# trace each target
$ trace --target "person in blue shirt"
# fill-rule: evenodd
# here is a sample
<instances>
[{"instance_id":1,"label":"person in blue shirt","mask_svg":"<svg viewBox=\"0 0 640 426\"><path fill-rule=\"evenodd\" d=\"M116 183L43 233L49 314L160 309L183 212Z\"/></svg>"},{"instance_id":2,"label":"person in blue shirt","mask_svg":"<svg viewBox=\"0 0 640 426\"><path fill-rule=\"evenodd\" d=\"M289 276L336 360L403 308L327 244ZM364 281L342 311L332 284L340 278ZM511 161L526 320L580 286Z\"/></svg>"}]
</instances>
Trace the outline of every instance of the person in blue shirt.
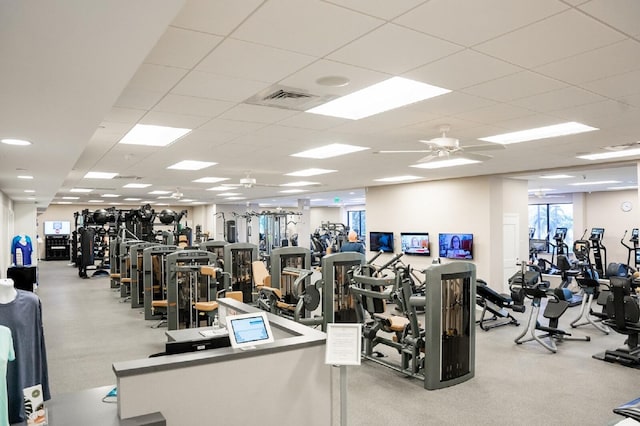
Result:
<instances>
[{"instance_id":1,"label":"person in blue shirt","mask_svg":"<svg viewBox=\"0 0 640 426\"><path fill-rule=\"evenodd\" d=\"M348 232L348 242L343 244L340 249L340 252L357 252L365 254L365 249L362 243L358 241L358 236L354 230Z\"/></svg>"}]
</instances>

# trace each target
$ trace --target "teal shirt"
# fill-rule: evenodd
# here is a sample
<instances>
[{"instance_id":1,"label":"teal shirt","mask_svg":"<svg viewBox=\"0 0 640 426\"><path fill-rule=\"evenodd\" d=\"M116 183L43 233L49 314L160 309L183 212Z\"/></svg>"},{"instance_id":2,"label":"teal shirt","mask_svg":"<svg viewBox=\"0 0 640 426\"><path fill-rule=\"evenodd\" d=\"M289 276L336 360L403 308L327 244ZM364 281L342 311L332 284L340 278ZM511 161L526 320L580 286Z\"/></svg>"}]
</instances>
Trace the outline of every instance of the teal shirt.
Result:
<instances>
[{"instance_id":1,"label":"teal shirt","mask_svg":"<svg viewBox=\"0 0 640 426\"><path fill-rule=\"evenodd\" d=\"M7 371L7 362L15 360L15 355L11 331L8 327L0 326L0 405L0 426L9 426L8 415L7 390L7 383L6 379Z\"/></svg>"}]
</instances>

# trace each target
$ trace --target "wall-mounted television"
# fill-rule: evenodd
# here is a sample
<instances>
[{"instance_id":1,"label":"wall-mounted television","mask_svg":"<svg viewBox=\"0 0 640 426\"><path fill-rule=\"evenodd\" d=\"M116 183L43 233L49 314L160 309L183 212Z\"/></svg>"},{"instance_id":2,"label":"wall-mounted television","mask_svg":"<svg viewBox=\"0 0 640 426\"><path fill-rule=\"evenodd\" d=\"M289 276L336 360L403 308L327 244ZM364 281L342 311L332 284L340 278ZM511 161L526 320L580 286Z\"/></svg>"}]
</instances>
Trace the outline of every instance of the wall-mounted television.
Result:
<instances>
[{"instance_id":1,"label":"wall-mounted television","mask_svg":"<svg viewBox=\"0 0 640 426\"><path fill-rule=\"evenodd\" d=\"M370 238L369 243L370 241L369 247L370 251L378 252L380 251L394 253L394 241L392 232L370 232L369 234Z\"/></svg>"},{"instance_id":2,"label":"wall-mounted television","mask_svg":"<svg viewBox=\"0 0 640 426\"><path fill-rule=\"evenodd\" d=\"M439 233L439 256L443 258L454 259L473 259L473 234L455 233Z\"/></svg>"},{"instance_id":3,"label":"wall-mounted television","mask_svg":"<svg viewBox=\"0 0 640 426\"><path fill-rule=\"evenodd\" d=\"M71 232L70 221L44 221L44 235L69 235Z\"/></svg>"},{"instance_id":4,"label":"wall-mounted television","mask_svg":"<svg viewBox=\"0 0 640 426\"><path fill-rule=\"evenodd\" d=\"M405 254L410 255L421 255L428 256L430 255L429 234L425 232L417 232L411 233L407 232L403 232L401 235L401 244L402 250Z\"/></svg>"}]
</instances>

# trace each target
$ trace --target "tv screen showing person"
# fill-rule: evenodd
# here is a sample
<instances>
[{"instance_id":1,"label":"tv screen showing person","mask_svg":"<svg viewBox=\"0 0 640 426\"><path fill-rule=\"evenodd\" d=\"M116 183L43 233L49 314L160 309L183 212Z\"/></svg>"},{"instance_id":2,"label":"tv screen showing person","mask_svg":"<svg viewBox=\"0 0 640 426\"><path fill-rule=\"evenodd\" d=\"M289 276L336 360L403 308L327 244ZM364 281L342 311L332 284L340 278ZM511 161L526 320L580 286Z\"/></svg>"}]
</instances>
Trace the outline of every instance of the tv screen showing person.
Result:
<instances>
[{"instance_id":1,"label":"tv screen showing person","mask_svg":"<svg viewBox=\"0 0 640 426\"><path fill-rule=\"evenodd\" d=\"M401 233L401 240L402 250L405 254L422 255L426 256L430 255L429 234L427 233Z\"/></svg>"},{"instance_id":2,"label":"tv screen showing person","mask_svg":"<svg viewBox=\"0 0 640 426\"><path fill-rule=\"evenodd\" d=\"M473 259L472 247L473 243L473 238L472 234L440 234L439 238L440 248L440 257L452 259Z\"/></svg>"},{"instance_id":3,"label":"tv screen showing person","mask_svg":"<svg viewBox=\"0 0 640 426\"><path fill-rule=\"evenodd\" d=\"M370 232L370 251L380 251L392 253L394 251L393 238L393 233L387 232Z\"/></svg>"}]
</instances>

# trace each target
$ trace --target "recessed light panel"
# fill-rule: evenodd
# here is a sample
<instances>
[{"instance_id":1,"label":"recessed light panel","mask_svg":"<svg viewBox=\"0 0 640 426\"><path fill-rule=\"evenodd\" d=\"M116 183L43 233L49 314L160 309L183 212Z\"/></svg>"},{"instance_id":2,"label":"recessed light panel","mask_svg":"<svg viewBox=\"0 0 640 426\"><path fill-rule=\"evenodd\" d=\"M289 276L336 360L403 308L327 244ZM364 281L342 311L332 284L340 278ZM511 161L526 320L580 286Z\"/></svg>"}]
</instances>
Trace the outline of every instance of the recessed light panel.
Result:
<instances>
[{"instance_id":1,"label":"recessed light panel","mask_svg":"<svg viewBox=\"0 0 640 426\"><path fill-rule=\"evenodd\" d=\"M560 174L556 175L545 175L539 177L542 179L562 179L573 178L574 176L563 174Z\"/></svg>"},{"instance_id":2,"label":"recessed light panel","mask_svg":"<svg viewBox=\"0 0 640 426\"><path fill-rule=\"evenodd\" d=\"M26 140L16 139L3 139L1 140L0 140L3 144L19 146L26 146L31 145L31 142Z\"/></svg>"},{"instance_id":3,"label":"recessed light panel","mask_svg":"<svg viewBox=\"0 0 640 426\"><path fill-rule=\"evenodd\" d=\"M577 158L588 160L601 160L634 156L640 155L640 148L635 149L631 149L616 151L610 151L599 153L589 154L577 156Z\"/></svg>"},{"instance_id":4,"label":"recessed light panel","mask_svg":"<svg viewBox=\"0 0 640 426\"><path fill-rule=\"evenodd\" d=\"M296 157L319 159L324 159L348 154L369 149L370 148L365 147L336 143L308 150L290 155Z\"/></svg>"},{"instance_id":5,"label":"recessed light panel","mask_svg":"<svg viewBox=\"0 0 640 426\"><path fill-rule=\"evenodd\" d=\"M229 189L229 187L225 186L215 186L217 187L212 187L205 190L209 191L228 191Z\"/></svg>"},{"instance_id":6,"label":"recessed light panel","mask_svg":"<svg viewBox=\"0 0 640 426\"><path fill-rule=\"evenodd\" d=\"M141 198L125 198L124 201L141 201Z\"/></svg>"},{"instance_id":7,"label":"recessed light panel","mask_svg":"<svg viewBox=\"0 0 640 426\"><path fill-rule=\"evenodd\" d=\"M389 79L315 107L305 112L355 120L363 118L437 96L450 92L450 90L434 86L424 83L399 77L393 77Z\"/></svg>"},{"instance_id":8,"label":"recessed light panel","mask_svg":"<svg viewBox=\"0 0 640 426\"><path fill-rule=\"evenodd\" d=\"M65 200L77 200L80 198L76 196L63 196L62 199Z\"/></svg>"},{"instance_id":9,"label":"recessed light panel","mask_svg":"<svg viewBox=\"0 0 640 426\"><path fill-rule=\"evenodd\" d=\"M92 191L92 189L82 188L73 188L68 192L77 193L88 193Z\"/></svg>"},{"instance_id":10,"label":"recessed light panel","mask_svg":"<svg viewBox=\"0 0 640 426\"><path fill-rule=\"evenodd\" d=\"M171 192L172 191L160 190L156 190L149 192L149 195L161 195L170 194Z\"/></svg>"},{"instance_id":11,"label":"recessed light panel","mask_svg":"<svg viewBox=\"0 0 640 426\"><path fill-rule=\"evenodd\" d=\"M332 170L316 168L309 168L311 169L306 169L286 174L288 176L306 177L324 174L336 172L338 170Z\"/></svg>"},{"instance_id":12,"label":"recessed light panel","mask_svg":"<svg viewBox=\"0 0 640 426\"><path fill-rule=\"evenodd\" d=\"M102 203L105 201L103 200L92 199L92 200L87 201L90 203Z\"/></svg>"},{"instance_id":13,"label":"recessed light panel","mask_svg":"<svg viewBox=\"0 0 640 426\"><path fill-rule=\"evenodd\" d=\"M135 188L137 189L146 188L150 186L151 186L151 184L135 183L131 183L124 185L123 188Z\"/></svg>"},{"instance_id":14,"label":"recessed light panel","mask_svg":"<svg viewBox=\"0 0 640 426\"><path fill-rule=\"evenodd\" d=\"M33 176L27 175L21 175L17 176L17 178L22 179L29 180L33 179Z\"/></svg>"},{"instance_id":15,"label":"recessed light panel","mask_svg":"<svg viewBox=\"0 0 640 426\"><path fill-rule=\"evenodd\" d=\"M459 157L460 158L446 159L448 160L435 161L413 165L411 167L427 169L433 169L466 165L470 164L479 163L480 161Z\"/></svg>"},{"instance_id":16,"label":"recessed light panel","mask_svg":"<svg viewBox=\"0 0 640 426\"><path fill-rule=\"evenodd\" d=\"M320 184L316 182L304 181L299 181L295 182L292 182L284 184L279 185L285 187L300 187L317 185Z\"/></svg>"},{"instance_id":17,"label":"recessed light panel","mask_svg":"<svg viewBox=\"0 0 640 426\"><path fill-rule=\"evenodd\" d=\"M164 126L136 124L118 143L127 144L153 146L166 146L189 133L192 129L168 127Z\"/></svg>"},{"instance_id":18,"label":"recessed light panel","mask_svg":"<svg viewBox=\"0 0 640 426\"><path fill-rule=\"evenodd\" d=\"M167 167L167 169L184 170L189 170L193 171L195 170L199 170L218 164L213 162L208 162L193 160L184 160Z\"/></svg>"},{"instance_id":19,"label":"recessed light panel","mask_svg":"<svg viewBox=\"0 0 640 426\"><path fill-rule=\"evenodd\" d=\"M226 200L243 200L247 198L245 197L239 197L233 196L231 197L227 197Z\"/></svg>"},{"instance_id":20,"label":"recessed light panel","mask_svg":"<svg viewBox=\"0 0 640 426\"><path fill-rule=\"evenodd\" d=\"M299 189L290 189L286 190L278 191L281 193L286 193L290 194L297 193L307 192L307 190Z\"/></svg>"},{"instance_id":21,"label":"recessed light panel","mask_svg":"<svg viewBox=\"0 0 640 426\"><path fill-rule=\"evenodd\" d=\"M501 134L483 138L479 138L479 140L502 144L509 144L556 137L569 135L598 130L599 129L576 122L567 122L554 125Z\"/></svg>"},{"instance_id":22,"label":"recessed light panel","mask_svg":"<svg viewBox=\"0 0 640 426\"><path fill-rule=\"evenodd\" d=\"M229 178L211 177L202 177L204 178L197 179L192 181L192 182L197 183L217 183L223 181L229 180Z\"/></svg>"},{"instance_id":23,"label":"recessed light panel","mask_svg":"<svg viewBox=\"0 0 640 426\"><path fill-rule=\"evenodd\" d=\"M400 182L418 179L420 179L420 177L411 175L403 175L405 176L400 176L390 177L386 178L374 179L374 181L383 182L390 182L388 183L395 182Z\"/></svg>"},{"instance_id":24,"label":"recessed light panel","mask_svg":"<svg viewBox=\"0 0 640 426\"><path fill-rule=\"evenodd\" d=\"M597 185L612 184L616 184L621 183L620 181L612 180L606 180L602 181L582 182L568 184L574 186L584 186Z\"/></svg>"},{"instance_id":25,"label":"recessed light panel","mask_svg":"<svg viewBox=\"0 0 640 426\"><path fill-rule=\"evenodd\" d=\"M102 197L105 198L116 198L121 196L117 194L116 194L103 194Z\"/></svg>"},{"instance_id":26,"label":"recessed light panel","mask_svg":"<svg viewBox=\"0 0 640 426\"><path fill-rule=\"evenodd\" d=\"M113 179L114 177L118 175L118 173L104 172L98 172L92 171L85 174L84 178L89 179Z\"/></svg>"}]
</instances>

